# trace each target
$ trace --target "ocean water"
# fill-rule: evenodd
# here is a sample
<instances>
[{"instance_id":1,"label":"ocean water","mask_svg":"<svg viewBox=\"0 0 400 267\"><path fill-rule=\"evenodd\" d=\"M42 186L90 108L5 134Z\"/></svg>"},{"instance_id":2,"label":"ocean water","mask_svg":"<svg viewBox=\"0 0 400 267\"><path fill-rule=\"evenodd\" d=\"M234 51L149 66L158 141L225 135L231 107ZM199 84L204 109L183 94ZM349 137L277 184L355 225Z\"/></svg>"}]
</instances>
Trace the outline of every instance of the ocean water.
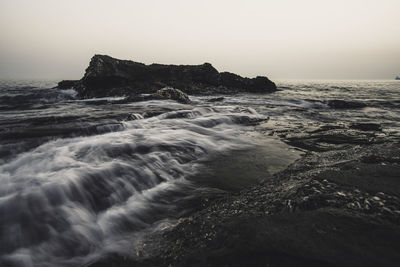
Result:
<instances>
[{"instance_id":1,"label":"ocean water","mask_svg":"<svg viewBox=\"0 0 400 267\"><path fill-rule=\"evenodd\" d=\"M174 225L179 218L199 207L201 199L218 196L248 186L268 177L297 159L301 152L285 144L274 135L274 130L308 129L326 124L377 123L382 126L384 135L400 136L400 81L277 81L279 91L271 94L245 94L217 96L190 96L193 103L186 105L170 101L151 101L123 104L112 103L121 98L77 99L74 91L54 89L55 81L0 81L0 266L84 266L109 253L134 254L135 249L146 235ZM217 97L223 97L222 101L209 101Z\"/></svg>"}]
</instances>

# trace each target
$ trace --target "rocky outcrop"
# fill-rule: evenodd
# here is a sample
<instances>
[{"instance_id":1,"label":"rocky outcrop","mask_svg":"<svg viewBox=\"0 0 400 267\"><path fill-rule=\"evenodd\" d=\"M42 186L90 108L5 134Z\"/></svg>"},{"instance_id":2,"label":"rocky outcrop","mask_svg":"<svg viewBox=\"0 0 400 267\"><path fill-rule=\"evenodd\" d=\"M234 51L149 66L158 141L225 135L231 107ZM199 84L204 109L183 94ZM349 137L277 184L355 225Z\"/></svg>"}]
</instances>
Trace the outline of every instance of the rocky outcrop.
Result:
<instances>
[{"instance_id":1,"label":"rocky outcrop","mask_svg":"<svg viewBox=\"0 0 400 267\"><path fill-rule=\"evenodd\" d=\"M168 99L175 100L178 102L186 104L191 102L188 96L180 90L179 89L169 88L164 88L159 90L158 91L150 96L154 99Z\"/></svg>"},{"instance_id":2,"label":"rocky outcrop","mask_svg":"<svg viewBox=\"0 0 400 267\"><path fill-rule=\"evenodd\" d=\"M154 100L174 100L180 103L184 104L188 104L191 102L187 94L183 93L181 90L173 88L163 88L152 94L148 95L132 95L122 100L114 101L112 102L115 103L121 103L119 104L126 103L143 101Z\"/></svg>"},{"instance_id":3,"label":"rocky outcrop","mask_svg":"<svg viewBox=\"0 0 400 267\"><path fill-rule=\"evenodd\" d=\"M80 81L78 80L64 80L60 82L59 82L57 87L60 89L70 89L75 87L79 85Z\"/></svg>"},{"instance_id":4,"label":"rocky outcrop","mask_svg":"<svg viewBox=\"0 0 400 267\"><path fill-rule=\"evenodd\" d=\"M167 65L155 64L147 65L140 63L127 60L120 60L104 55L95 55L91 60L83 78L77 82L75 81L63 81L58 84L60 88L71 84L81 97L96 97L111 96L132 95L146 93L153 93L165 87L173 87L189 94L235 93L242 92L249 92L266 93L276 91L276 85L266 77L244 78L238 75L227 72L218 72L211 64L207 63L200 65Z\"/></svg>"}]
</instances>

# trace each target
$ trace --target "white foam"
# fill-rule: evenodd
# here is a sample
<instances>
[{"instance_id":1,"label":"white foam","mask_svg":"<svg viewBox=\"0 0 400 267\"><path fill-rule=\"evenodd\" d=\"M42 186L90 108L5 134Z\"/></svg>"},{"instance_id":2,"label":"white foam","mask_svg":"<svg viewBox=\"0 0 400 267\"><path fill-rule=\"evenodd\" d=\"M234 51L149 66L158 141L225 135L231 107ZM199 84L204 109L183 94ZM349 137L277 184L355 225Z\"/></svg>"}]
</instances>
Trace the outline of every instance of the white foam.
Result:
<instances>
[{"instance_id":1,"label":"white foam","mask_svg":"<svg viewBox=\"0 0 400 267\"><path fill-rule=\"evenodd\" d=\"M196 174L200 161L214 153L248 146L250 141L238 123L244 118L263 118L253 110L228 107L215 108L199 108L191 110L175 111L147 119L137 116L137 120L125 121L119 132L111 132L95 136L60 139L46 143L31 151L22 154L0 167L0 212L7 215L7 219L0 222L2 229L14 229L0 236L0 242L9 246L2 253L2 259L10 260L21 266L77 266L110 251L122 252L128 248L127 244L134 244L131 233L136 233L136 237L156 222L167 218L176 207L174 202L182 201L176 192L185 193L181 191L189 185L186 177Z\"/></svg>"}]
</instances>

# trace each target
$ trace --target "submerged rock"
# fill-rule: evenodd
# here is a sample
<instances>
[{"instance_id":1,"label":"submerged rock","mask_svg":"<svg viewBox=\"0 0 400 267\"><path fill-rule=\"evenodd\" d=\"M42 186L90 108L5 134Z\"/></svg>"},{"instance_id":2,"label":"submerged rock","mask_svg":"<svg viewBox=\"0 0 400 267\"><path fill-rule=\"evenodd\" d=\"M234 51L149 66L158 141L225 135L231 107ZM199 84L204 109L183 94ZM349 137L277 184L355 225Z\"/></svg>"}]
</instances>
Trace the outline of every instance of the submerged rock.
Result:
<instances>
[{"instance_id":1,"label":"submerged rock","mask_svg":"<svg viewBox=\"0 0 400 267\"><path fill-rule=\"evenodd\" d=\"M167 65L155 64L147 65L140 63L127 60L120 60L104 55L95 55L91 60L89 65L82 79L78 81L73 81L73 87L81 97L98 97L111 96L134 95L144 93L154 93L158 90L165 87L171 87L176 88L190 94L201 94L251 92L266 93L276 91L276 85L266 77L244 78L238 75L232 73L226 72L219 73L211 64L207 63L200 65ZM60 88L72 84L71 81L62 81L59 85Z\"/></svg>"},{"instance_id":2,"label":"submerged rock","mask_svg":"<svg viewBox=\"0 0 400 267\"><path fill-rule=\"evenodd\" d=\"M207 102L219 102L224 100L224 97L219 97L217 98L212 98L207 100Z\"/></svg>"},{"instance_id":3,"label":"submerged rock","mask_svg":"<svg viewBox=\"0 0 400 267\"><path fill-rule=\"evenodd\" d=\"M382 126L380 124L374 123L352 123L354 124L350 125L350 128L357 129L363 131L380 131L382 130Z\"/></svg>"},{"instance_id":4,"label":"submerged rock","mask_svg":"<svg viewBox=\"0 0 400 267\"><path fill-rule=\"evenodd\" d=\"M175 100L178 102L186 104L191 102L188 96L180 90L179 89L169 88L164 88L159 90L158 91L150 96L153 99L168 99Z\"/></svg>"},{"instance_id":5,"label":"submerged rock","mask_svg":"<svg viewBox=\"0 0 400 267\"><path fill-rule=\"evenodd\" d=\"M188 104L191 102L187 94L178 89L168 87L166 88L161 89L154 93L149 95L132 95L122 100L112 101L112 103L121 104L143 101L154 100L174 100L180 103L184 104Z\"/></svg>"},{"instance_id":6,"label":"submerged rock","mask_svg":"<svg viewBox=\"0 0 400 267\"><path fill-rule=\"evenodd\" d=\"M364 103L356 101L335 100L334 100L330 100L325 103L330 107L336 109L346 109L363 108L367 106L365 103Z\"/></svg>"}]
</instances>

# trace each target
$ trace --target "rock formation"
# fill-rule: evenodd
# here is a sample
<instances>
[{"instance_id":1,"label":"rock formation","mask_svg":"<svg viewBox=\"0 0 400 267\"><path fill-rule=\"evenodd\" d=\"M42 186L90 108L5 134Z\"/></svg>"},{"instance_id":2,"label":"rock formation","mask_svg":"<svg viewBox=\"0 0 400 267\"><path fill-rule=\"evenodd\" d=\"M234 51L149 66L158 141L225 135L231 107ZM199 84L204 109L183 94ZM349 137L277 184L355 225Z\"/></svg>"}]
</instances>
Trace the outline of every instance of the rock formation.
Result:
<instances>
[{"instance_id":1,"label":"rock formation","mask_svg":"<svg viewBox=\"0 0 400 267\"><path fill-rule=\"evenodd\" d=\"M145 93L154 93L158 90L165 87L172 87L189 94L237 93L240 92L249 92L266 93L276 91L276 85L266 77L259 76L255 78L244 78L238 75L227 72L218 72L211 64L207 63L200 65L167 65L155 64L147 65L140 63L127 60L120 60L104 55L95 55L91 60L89 65L82 79L78 81L63 81L59 83L59 88L63 88L70 87L75 89L80 97L95 97L112 96L133 95Z\"/></svg>"},{"instance_id":2,"label":"rock formation","mask_svg":"<svg viewBox=\"0 0 400 267\"><path fill-rule=\"evenodd\" d=\"M68 89L73 88L77 86L78 86L80 81L78 80L64 80L60 82L59 82L57 87L60 89Z\"/></svg>"},{"instance_id":3,"label":"rock formation","mask_svg":"<svg viewBox=\"0 0 400 267\"><path fill-rule=\"evenodd\" d=\"M178 89L167 87L162 89L161 89L152 94L148 95L131 95L126 98L122 100L113 101L112 103L118 103L122 104L126 103L142 101L155 100L174 100L180 103L184 104L188 104L191 102L187 94Z\"/></svg>"},{"instance_id":4,"label":"rock formation","mask_svg":"<svg viewBox=\"0 0 400 267\"><path fill-rule=\"evenodd\" d=\"M154 99L168 99L175 100L178 102L183 103L185 104L190 103L190 99L188 98L187 94L183 93L181 90L172 88L164 88L157 91L157 92L151 95L150 96Z\"/></svg>"}]
</instances>

